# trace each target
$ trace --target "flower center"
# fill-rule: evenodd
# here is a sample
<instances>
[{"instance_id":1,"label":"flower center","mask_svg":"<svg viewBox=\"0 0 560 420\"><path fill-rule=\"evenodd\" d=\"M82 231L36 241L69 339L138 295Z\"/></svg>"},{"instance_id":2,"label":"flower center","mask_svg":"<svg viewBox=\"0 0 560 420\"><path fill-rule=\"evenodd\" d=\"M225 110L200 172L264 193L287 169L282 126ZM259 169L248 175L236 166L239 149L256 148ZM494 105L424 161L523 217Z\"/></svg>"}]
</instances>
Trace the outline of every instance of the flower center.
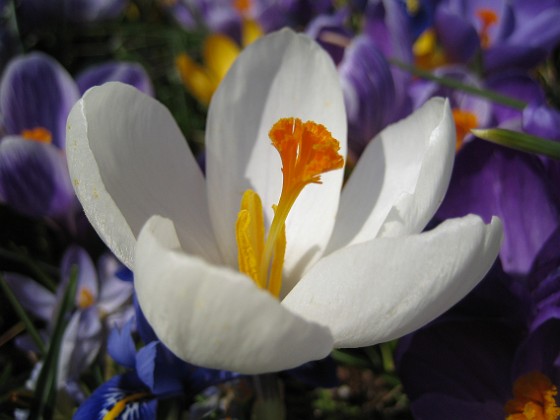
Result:
<instances>
[{"instance_id":1,"label":"flower center","mask_svg":"<svg viewBox=\"0 0 560 420\"><path fill-rule=\"evenodd\" d=\"M236 224L236 239L238 247L238 263L240 272L246 274L261 288L266 289L276 297L279 297L282 283L282 271L286 244L285 225L288 214L297 198L305 186L312 183L321 184L321 174L343 167L344 159L339 153L340 147L339 143L323 125L310 121L304 122L296 118L284 118L277 121L270 130L269 137L280 155L282 163L283 183L281 195L278 204L273 206L274 215L266 240L262 204L258 194L249 189L243 194Z\"/></svg>"},{"instance_id":2,"label":"flower center","mask_svg":"<svg viewBox=\"0 0 560 420\"><path fill-rule=\"evenodd\" d=\"M463 143L464 139L470 132L470 130L476 128L478 124L478 120L476 115L469 111L458 108L454 108L452 112L456 128L456 150L459 150Z\"/></svg>"},{"instance_id":3,"label":"flower center","mask_svg":"<svg viewBox=\"0 0 560 420\"><path fill-rule=\"evenodd\" d=\"M47 129L42 127L36 127L31 129L21 131L21 135L24 139L38 142L43 143L52 143L52 136L51 132Z\"/></svg>"},{"instance_id":4,"label":"flower center","mask_svg":"<svg viewBox=\"0 0 560 420\"><path fill-rule=\"evenodd\" d=\"M123 412L125 410L128 403L135 402L145 399L151 396L151 394L147 392L140 392L133 394L129 395L122 399L117 401L111 410L104 415L103 420L114 420L118 418Z\"/></svg>"},{"instance_id":5,"label":"flower center","mask_svg":"<svg viewBox=\"0 0 560 420\"><path fill-rule=\"evenodd\" d=\"M86 309L90 307L94 302L94 298L93 294L90 289L86 287L82 287L79 292L78 299L78 307L81 309Z\"/></svg>"},{"instance_id":6,"label":"flower center","mask_svg":"<svg viewBox=\"0 0 560 420\"><path fill-rule=\"evenodd\" d=\"M481 28L479 34L480 39L482 48L488 48L490 44L489 29L498 22L498 17L496 13L492 10L487 8L481 8L477 10L476 15L481 21Z\"/></svg>"},{"instance_id":7,"label":"flower center","mask_svg":"<svg viewBox=\"0 0 560 420\"><path fill-rule=\"evenodd\" d=\"M520 377L515 381L513 389L514 398L506 403L505 410L507 415L506 420L555 420L560 417L560 409L556 403L557 387L553 385L549 378L540 372L531 372Z\"/></svg>"},{"instance_id":8,"label":"flower center","mask_svg":"<svg viewBox=\"0 0 560 420\"><path fill-rule=\"evenodd\" d=\"M438 44L437 36L435 30L432 28L428 28L420 35L413 45L413 51L416 65L421 68L430 70L446 64L446 58L444 53Z\"/></svg>"}]
</instances>

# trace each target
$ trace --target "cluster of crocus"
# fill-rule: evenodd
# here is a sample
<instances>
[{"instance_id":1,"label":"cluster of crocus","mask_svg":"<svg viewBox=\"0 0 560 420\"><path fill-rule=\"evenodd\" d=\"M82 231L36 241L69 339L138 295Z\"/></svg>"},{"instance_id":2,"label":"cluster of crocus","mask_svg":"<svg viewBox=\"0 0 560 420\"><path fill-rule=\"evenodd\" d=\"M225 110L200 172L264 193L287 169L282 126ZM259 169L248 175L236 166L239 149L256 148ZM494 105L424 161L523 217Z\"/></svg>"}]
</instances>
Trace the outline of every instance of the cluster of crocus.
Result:
<instances>
[{"instance_id":1,"label":"cluster of crocus","mask_svg":"<svg viewBox=\"0 0 560 420\"><path fill-rule=\"evenodd\" d=\"M127 3L122 0L22 1L7 5L0 1L0 62L0 215L33 227L21 237L0 233L1 286L10 305L7 318L13 327L0 333L0 360L13 349L26 367L14 362L0 378L0 390L14 367L24 373L9 398L0 398L0 411L6 404L17 418L73 416L77 419L149 419L188 411L191 419L212 416L283 418L289 412L278 399L291 391L278 385L294 379L314 388L336 386L337 364L364 348L375 371L374 352L390 358L383 343L399 339L395 373L387 362L382 371L401 378L414 417L435 419L462 418L552 419L560 416L558 398L560 226L559 163L482 141L472 129L497 127L560 141L560 98L554 64L544 64L560 41L558 1L368 0L346 2L297 0L181 0ZM239 415L223 395L250 387L250 409ZM122 56L146 64L153 81L138 63L114 61ZM205 162L201 166L191 151L204 149ZM183 85L199 104L187 98Z\"/></svg>"}]
</instances>

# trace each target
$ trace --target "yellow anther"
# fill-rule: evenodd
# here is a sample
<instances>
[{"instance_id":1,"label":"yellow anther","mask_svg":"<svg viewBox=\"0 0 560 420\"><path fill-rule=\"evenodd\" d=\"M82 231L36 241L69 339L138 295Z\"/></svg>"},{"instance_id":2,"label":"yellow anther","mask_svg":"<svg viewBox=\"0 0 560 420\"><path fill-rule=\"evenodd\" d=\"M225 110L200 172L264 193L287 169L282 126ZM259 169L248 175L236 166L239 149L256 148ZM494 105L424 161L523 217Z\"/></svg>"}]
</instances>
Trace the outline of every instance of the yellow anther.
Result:
<instances>
[{"instance_id":1,"label":"yellow anther","mask_svg":"<svg viewBox=\"0 0 560 420\"><path fill-rule=\"evenodd\" d=\"M279 297L282 285L282 273L286 244L285 223L289 212L299 194L305 186L311 183L321 184L320 174L343 167L344 159L339 153L340 147L339 143L323 125L310 121L304 123L298 118L284 118L275 123L269 133L272 143L279 153L282 161L283 185L281 194L278 204L274 206L274 216L265 242L264 237L264 224L261 201L256 193L250 190L244 192L236 225L236 237L238 248L238 258L239 270L251 277L259 287L265 288L274 296Z\"/></svg>"},{"instance_id":2,"label":"yellow anther","mask_svg":"<svg viewBox=\"0 0 560 420\"><path fill-rule=\"evenodd\" d=\"M51 132L47 129L42 127L36 127L31 129L22 131L21 136L26 139L42 143L52 143L52 136Z\"/></svg>"},{"instance_id":3,"label":"yellow anther","mask_svg":"<svg viewBox=\"0 0 560 420\"><path fill-rule=\"evenodd\" d=\"M481 28L479 32L480 41L483 48L488 48L490 44L489 29L498 22L498 15L492 9L486 8L479 8L476 13L481 22Z\"/></svg>"},{"instance_id":4,"label":"yellow anther","mask_svg":"<svg viewBox=\"0 0 560 420\"><path fill-rule=\"evenodd\" d=\"M452 110L456 129L456 150L460 149L466 136L470 133L470 131L478 126L478 120L476 115L472 112L457 108Z\"/></svg>"},{"instance_id":5,"label":"yellow anther","mask_svg":"<svg viewBox=\"0 0 560 420\"><path fill-rule=\"evenodd\" d=\"M262 255L264 246L264 224L262 204L259 196L253 190L247 190L243 195L237 220L236 227L236 238L238 249L238 259L239 271L249 276L259 287L266 288L266 279L259 279L258 272L259 261Z\"/></svg>"},{"instance_id":6,"label":"yellow anther","mask_svg":"<svg viewBox=\"0 0 560 420\"><path fill-rule=\"evenodd\" d=\"M90 307L95 301L93 294L90 289L86 287L82 287L79 292L78 301L78 305L80 309L86 309Z\"/></svg>"},{"instance_id":7,"label":"yellow anther","mask_svg":"<svg viewBox=\"0 0 560 420\"><path fill-rule=\"evenodd\" d=\"M519 377L514 384L513 392L514 396L513 400L508 401L505 407L505 411L507 415L506 420L555 420L560 418L560 409L556 403L557 387L552 383L548 377L541 373L534 371Z\"/></svg>"}]
</instances>

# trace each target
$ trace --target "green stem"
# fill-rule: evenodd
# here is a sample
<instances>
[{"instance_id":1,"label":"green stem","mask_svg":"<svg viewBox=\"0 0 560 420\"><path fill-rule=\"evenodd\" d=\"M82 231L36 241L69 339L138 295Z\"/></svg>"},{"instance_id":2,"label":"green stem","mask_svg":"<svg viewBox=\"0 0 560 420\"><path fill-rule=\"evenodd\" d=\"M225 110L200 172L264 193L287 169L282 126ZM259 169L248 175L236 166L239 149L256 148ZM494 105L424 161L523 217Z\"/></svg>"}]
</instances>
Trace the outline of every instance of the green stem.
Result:
<instances>
[{"instance_id":1,"label":"green stem","mask_svg":"<svg viewBox=\"0 0 560 420\"><path fill-rule=\"evenodd\" d=\"M256 400L253 407L252 414L252 420L284 420L286 417L286 411L280 386L280 382L275 374L253 375L253 380L256 396Z\"/></svg>"},{"instance_id":2,"label":"green stem","mask_svg":"<svg viewBox=\"0 0 560 420\"><path fill-rule=\"evenodd\" d=\"M494 91L479 88L466 84L454 79L445 77L437 76L430 72L391 58L389 62L393 65L412 74L421 78L433 81L441 85L466 92L473 95L485 98L496 103L520 110L524 109L527 104L524 102L501 94Z\"/></svg>"}]
</instances>

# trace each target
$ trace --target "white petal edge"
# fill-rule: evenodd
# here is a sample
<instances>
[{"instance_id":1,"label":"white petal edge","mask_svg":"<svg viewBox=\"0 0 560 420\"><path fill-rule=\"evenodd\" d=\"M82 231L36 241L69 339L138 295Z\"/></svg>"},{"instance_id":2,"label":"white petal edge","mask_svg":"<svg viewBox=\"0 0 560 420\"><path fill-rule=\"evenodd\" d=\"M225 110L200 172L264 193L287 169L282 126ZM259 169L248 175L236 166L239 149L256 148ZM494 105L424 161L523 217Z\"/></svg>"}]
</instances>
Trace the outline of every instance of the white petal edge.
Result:
<instances>
[{"instance_id":1,"label":"white petal edge","mask_svg":"<svg viewBox=\"0 0 560 420\"><path fill-rule=\"evenodd\" d=\"M277 371L296 367L308 361L326 357L332 349L333 339L328 329L313 322L309 322L287 310L267 292L257 288L249 278L228 268L211 265L199 258L187 255L181 250L172 221L155 215L148 222L141 231L136 248L135 287L140 305L147 319L162 342L181 359L200 366L235 371L246 374L254 374Z\"/></svg>"},{"instance_id":2,"label":"white petal edge","mask_svg":"<svg viewBox=\"0 0 560 420\"><path fill-rule=\"evenodd\" d=\"M160 103L130 86L121 83L113 82L89 89L71 111L67 125L67 156L71 178L77 195L88 218L100 236L119 259L130 268L133 264L136 237L144 223L154 214L161 214L172 219L176 223L182 245L187 250L214 261L220 260L208 215L204 178L180 131L168 110Z\"/></svg>"},{"instance_id":3,"label":"white petal edge","mask_svg":"<svg viewBox=\"0 0 560 420\"><path fill-rule=\"evenodd\" d=\"M281 161L268 136L269 131L279 118L296 117L325 125L341 145L341 155L346 156L346 118L343 98L336 69L330 57L310 38L287 29L266 36L252 44L241 53L214 95L209 110L206 135L208 195L212 222L222 251L231 267L237 262L234 228L243 191L250 188L260 194L268 223L273 216L272 205L278 203L282 184ZM322 175L323 184L307 186L296 202L287 220L286 232L288 245L284 265L287 277L299 277L295 271L301 272L313 260L318 258L325 247L333 227L343 178L343 170L338 170Z\"/></svg>"},{"instance_id":4,"label":"white petal edge","mask_svg":"<svg viewBox=\"0 0 560 420\"><path fill-rule=\"evenodd\" d=\"M498 254L503 234L502 224L499 219L494 217L488 226L478 216L470 215L463 218L446 221L430 232L404 237L376 239L339 250L319 261L295 287L282 303L289 309L311 321L315 321L329 327L335 339L335 347L361 347L391 340L413 331L440 315L466 295L483 277L492 265Z\"/></svg>"},{"instance_id":5,"label":"white petal edge","mask_svg":"<svg viewBox=\"0 0 560 420\"><path fill-rule=\"evenodd\" d=\"M343 190L335 228L328 248L329 252L348 245L364 242L378 236L394 236L420 232L431 218L441 203L449 184L455 154L455 127L448 101L441 98L433 98L408 117L386 128L369 143Z\"/></svg>"}]
</instances>

